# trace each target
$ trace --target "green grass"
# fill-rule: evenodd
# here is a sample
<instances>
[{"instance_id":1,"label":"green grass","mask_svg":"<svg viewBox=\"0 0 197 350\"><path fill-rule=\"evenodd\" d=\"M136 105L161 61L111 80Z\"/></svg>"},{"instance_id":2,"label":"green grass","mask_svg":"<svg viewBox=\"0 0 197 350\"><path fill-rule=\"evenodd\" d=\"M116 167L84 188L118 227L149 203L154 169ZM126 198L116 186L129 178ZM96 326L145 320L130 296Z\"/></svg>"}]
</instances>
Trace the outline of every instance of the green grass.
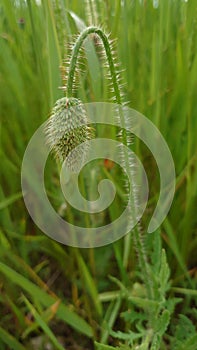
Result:
<instances>
[{"instance_id":1,"label":"green grass","mask_svg":"<svg viewBox=\"0 0 197 350\"><path fill-rule=\"evenodd\" d=\"M1 166L0 177L0 349L34 349L33 340L42 338L39 348L45 350L44 341L51 342L53 349L85 349L89 350L132 349L196 350L196 278L197 220L196 216L197 200L197 106L196 102L197 80L197 9L196 0L173 0L159 1L159 6L154 8L151 0L93 1L43 0L39 7L34 0L22 1L2 0L0 6L0 157ZM100 24L111 34L111 39L118 39L115 44L120 67L123 71L124 95L130 106L147 116L160 130L167 142L174 160L176 171L176 192L169 215L159 229L151 235L144 234L144 243L147 249L154 293L154 298L150 300L147 296L144 284L143 273L140 269L131 237L122 239L108 246L94 249L78 249L64 246L50 239L39 230L29 217L22 198L20 178L22 159L29 140L38 127L46 120L55 101L63 96L61 66L65 67L65 60L68 56L71 38L81 31L82 27L93 23ZM75 96L81 98L84 102L109 101L111 97L106 76L106 70L92 41L88 41L85 46L82 70L79 76ZM105 177L112 178L117 185L119 196L106 213L85 218L70 207L67 216L70 220L77 220L82 226L89 223L99 226L118 216L123 196L120 179L121 173L116 167L108 171L100 160L83 171L84 187L90 198L96 182ZM153 158L148 149L137 138L132 147L144 164L150 184L150 193L148 207L141 224L144 233L155 206L159 191L158 170ZM51 158L47 163L46 189L56 210L61 210L64 200L58 185L59 175L55 161ZM100 137L114 135L114 131L101 126L97 131Z\"/></svg>"}]
</instances>

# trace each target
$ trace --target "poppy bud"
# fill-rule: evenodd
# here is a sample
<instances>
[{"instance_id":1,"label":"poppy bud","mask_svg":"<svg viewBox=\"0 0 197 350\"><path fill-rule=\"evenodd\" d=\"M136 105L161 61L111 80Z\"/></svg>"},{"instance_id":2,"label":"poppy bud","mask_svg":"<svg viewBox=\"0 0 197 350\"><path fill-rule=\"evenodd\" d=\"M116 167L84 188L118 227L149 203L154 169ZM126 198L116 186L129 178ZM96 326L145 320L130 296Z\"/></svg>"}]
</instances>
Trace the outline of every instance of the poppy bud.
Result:
<instances>
[{"instance_id":1,"label":"poppy bud","mask_svg":"<svg viewBox=\"0 0 197 350\"><path fill-rule=\"evenodd\" d=\"M82 143L90 139L92 135L92 130L87 124L87 115L82 103L80 100L72 97L70 98L65 97L56 101L56 102L51 112L51 115L47 122L45 129L46 137L46 141L51 150L54 154L56 158L62 162L66 159L66 166L72 170L76 170L83 161L87 151L87 143L83 145ZM80 145L82 147L78 147L75 151L75 148Z\"/></svg>"}]
</instances>

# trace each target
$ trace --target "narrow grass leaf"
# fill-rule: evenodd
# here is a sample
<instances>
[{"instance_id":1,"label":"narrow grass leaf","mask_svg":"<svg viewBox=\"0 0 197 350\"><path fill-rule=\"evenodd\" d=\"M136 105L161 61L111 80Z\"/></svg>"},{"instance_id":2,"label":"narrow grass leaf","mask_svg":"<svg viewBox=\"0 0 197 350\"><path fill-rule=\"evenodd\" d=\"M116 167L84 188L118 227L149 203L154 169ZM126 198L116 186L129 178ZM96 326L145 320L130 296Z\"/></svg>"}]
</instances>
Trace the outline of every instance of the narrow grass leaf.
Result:
<instances>
[{"instance_id":1,"label":"narrow grass leaf","mask_svg":"<svg viewBox=\"0 0 197 350\"><path fill-rule=\"evenodd\" d=\"M0 338L3 342L9 346L9 349L12 350L26 350L26 348L20 343L19 343L15 337L11 335L5 330L1 327L0 328Z\"/></svg>"},{"instance_id":2,"label":"narrow grass leaf","mask_svg":"<svg viewBox=\"0 0 197 350\"><path fill-rule=\"evenodd\" d=\"M56 301L55 299L33 283L6 265L0 262L0 271L12 281L12 283L16 284L24 290L28 292L34 299L40 302L43 306L48 307ZM89 337L92 337L92 330L90 326L80 317L74 312L69 309L68 307L61 303L57 312L57 317L58 317L65 322L80 332L84 334Z\"/></svg>"},{"instance_id":3,"label":"narrow grass leaf","mask_svg":"<svg viewBox=\"0 0 197 350\"><path fill-rule=\"evenodd\" d=\"M8 198L3 199L5 200L0 201L0 210L4 209L11 204L15 202L19 199L22 198L22 193L20 192L18 193L17 193L8 197Z\"/></svg>"},{"instance_id":4,"label":"narrow grass leaf","mask_svg":"<svg viewBox=\"0 0 197 350\"><path fill-rule=\"evenodd\" d=\"M102 316L102 305L100 300L98 296L98 292L93 279L91 276L89 271L81 255L78 254L77 256L79 268L81 271L81 276L84 281L84 284L87 292L91 297L95 308L99 316Z\"/></svg>"},{"instance_id":5,"label":"narrow grass leaf","mask_svg":"<svg viewBox=\"0 0 197 350\"><path fill-rule=\"evenodd\" d=\"M44 332L49 338L58 350L65 350L65 349L58 341L54 334L46 323L33 306L28 300L27 298L23 296L23 299L29 310L31 312L39 326L41 327Z\"/></svg>"}]
</instances>

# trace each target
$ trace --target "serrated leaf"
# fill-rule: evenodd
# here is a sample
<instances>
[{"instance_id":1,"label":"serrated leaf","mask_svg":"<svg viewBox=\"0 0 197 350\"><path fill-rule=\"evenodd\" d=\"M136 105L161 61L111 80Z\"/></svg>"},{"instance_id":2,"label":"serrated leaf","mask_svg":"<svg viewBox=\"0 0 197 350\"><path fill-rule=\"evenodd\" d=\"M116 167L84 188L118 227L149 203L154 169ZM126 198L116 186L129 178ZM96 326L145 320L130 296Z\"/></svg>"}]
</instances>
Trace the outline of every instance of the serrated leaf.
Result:
<instances>
[{"instance_id":1,"label":"serrated leaf","mask_svg":"<svg viewBox=\"0 0 197 350\"><path fill-rule=\"evenodd\" d=\"M174 341L175 349L177 350L181 348L183 344L188 342L188 339L193 338L193 336L196 336L196 329L192 322L187 316L180 314L179 317L179 322L176 328L175 334L174 337Z\"/></svg>"},{"instance_id":2,"label":"serrated leaf","mask_svg":"<svg viewBox=\"0 0 197 350\"><path fill-rule=\"evenodd\" d=\"M152 310L150 309L154 310L154 309L159 307L159 303L156 301L143 298L135 297L129 297L128 299L132 302L137 306L143 308L145 310Z\"/></svg>"},{"instance_id":3,"label":"serrated leaf","mask_svg":"<svg viewBox=\"0 0 197 350\"><path fill-rule=\"evenodd\" d=\"M119 349L119 348L103 344L99 343L95 341L94 343L95 347L96 350L112 350L117 349L115 350Z\"/></svg>"},{"instance_id":4,"label":"serrated leaf","mask_svg":"<svg viewBox=\"0 0 197 350\"><path fill-rule=\"evenodd\" d=\"M111 331L110 334L113 338L125 341L130 345L132 345L134 340L142 338L143 334L139 333L137 333L130 331L128 333L119 331Z\"/></svg>"},{"instance_id":5,"label":"serrated leaf","mask_svg":"<svg viewBox=\"0 0 197 350\"><path fill-rule=\"evenodd\" d=\"M124 318L125 322L127 322L131 323L135 322L139 320L141 321L146 320L146 317L144 313L140 313L135 311L136 310L129 310L121 313L121 317Z\"/></svg>"},{"instance_id":6,"label":"serrated leaf","mask_svg":"<svg viewBox=\"0 0 197 350\"><path fill-rule=\"evenodd\" d=\"M168 282L170 274L170 270L167 261L165 250L163 248L161 258L161 266L159 274L160 292L164 297L166 292L169 288L169 284Z\"/></svg>"},{"instance_id":7,"label":"serrated leaf","mask_svg":"<svg viewBox=\"0 0 197 350\"><path fill-rule=\"evenodd\" d=\"M166 330L168 326L170 319L170 312L168 310L164 310L162 314L161 315L158 320L158 324L156 330L159 336L162 337Z\"/></svg>"},{"instance_id":8,"label":"serrated leaf","mask_svg":"<svg viewBox=\"0 0 197 350\"><path fill-rule=\"evenodd\" d=\"M189 337L188 338L184 343L180 344L179 350L186 350L184 349L191 350L196 350L197 348L197 334L195 334Z\"/></svg>"}]
</instances>

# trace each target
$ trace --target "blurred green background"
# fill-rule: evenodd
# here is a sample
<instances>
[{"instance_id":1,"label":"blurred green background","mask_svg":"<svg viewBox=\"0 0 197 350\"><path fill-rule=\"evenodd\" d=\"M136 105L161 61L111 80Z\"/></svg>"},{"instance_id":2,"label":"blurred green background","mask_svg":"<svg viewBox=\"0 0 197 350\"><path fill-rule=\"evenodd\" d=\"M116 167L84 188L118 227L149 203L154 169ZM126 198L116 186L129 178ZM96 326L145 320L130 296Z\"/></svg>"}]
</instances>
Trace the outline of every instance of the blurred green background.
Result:
<instances>
[{"instance_id":1,"label":"blurred green background","mask_svg":"<svg viewBox=\"0 0 197 350\"><path fill-rule=\"evenodd\" d=\"M46 349L41 343L46 336L56 349L93 349L93 340L119 347L118 337L110 335L111 330L128 330L128 323L120 318L120 312L129 307L126 301L118 303L112 291L120 289L107 275L113 276L129 288L138 282L137 261L132 245L126 268L122 263L125 248L123 240L107 247L90 250L79 250L63 246L44 235L31 220L23 202L20 181L21 162L28 142L35 131L47 118L55 101L64 95L60 87L66 83L64 76L70 44L82 28L93 23L101 25L115 42L115 47L122 74L124 96L129 106L137 110L154 122L168 143L176 168L176 193L170 212L159 231L162 245L166 250L171 273L171 283L170 298L182 296L182 300L174 312L174 319L181 313L188 316L189 328L193 329L194 317L191 312L195 305L197 230L197 98L197 0L163 0L86 1L44 0L39 3L33 0L1 0L0 8L0 170L0 304L0 349ZM82 59L83 67L79 75L75 95L85 102L109 101L111 97L105 72L92 42L93 50L85 49L86 57ZM148 175L151 189L148 210L148 214L153 211L159 191L156 165L149 151L137 141L133 147L140 156ZM57 188L58 170L54 161L50 159L47 170L51 174L46 180L49 196L59 210L63 202L63 196ZM161 349L172 349L173 327L173 321L168 336L164 339ZM195 345L185 345L185 350L196 349ZM125 349L130 345L120 337ZM93 173L87 181L93 181ZM33 339L39 342L34 346ZM122 279L125 274L128 278Z\"/></svg>"}]
</instances>

